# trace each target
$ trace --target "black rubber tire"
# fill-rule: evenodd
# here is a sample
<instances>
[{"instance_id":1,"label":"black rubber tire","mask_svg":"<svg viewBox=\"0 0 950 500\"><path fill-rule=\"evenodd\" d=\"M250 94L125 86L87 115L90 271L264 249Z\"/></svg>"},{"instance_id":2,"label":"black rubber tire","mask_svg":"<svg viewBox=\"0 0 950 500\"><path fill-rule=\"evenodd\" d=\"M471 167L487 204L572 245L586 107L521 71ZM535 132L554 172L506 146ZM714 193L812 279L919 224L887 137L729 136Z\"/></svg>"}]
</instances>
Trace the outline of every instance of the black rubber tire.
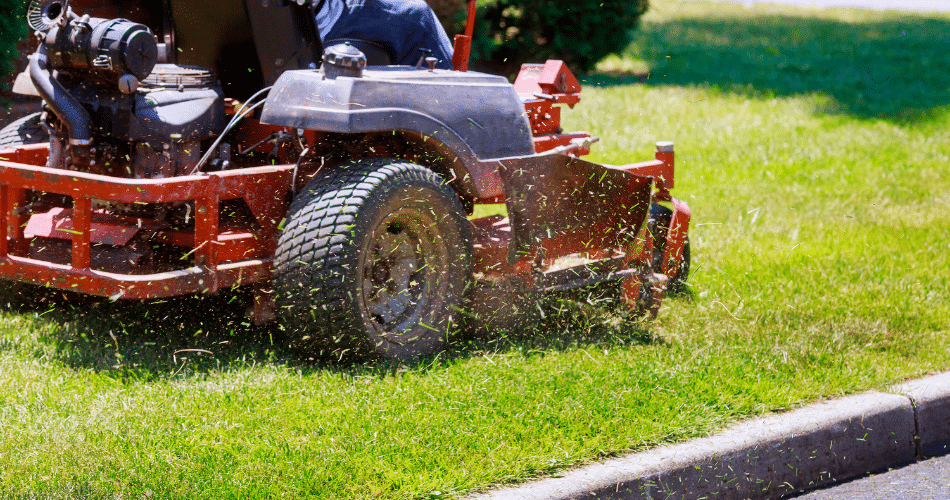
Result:
<instances>
[{"instance_id":1,"label":"black rubber tire","mask_svg":"<svg viewBox=\"0 0 950 500\"><path fill-rule=\"evenodd\" d=\"M23 145L45 143L49 141L49 136L45 129L41 125L40 113L33 113L10 123L0 131L0 150L16 148Z\"/></svg>"},{"instance_id":2,"label":"black rubber tire","mask_svg":"<svg viewBox=\"0 0 950 500\"><path fill-rule=\"evenodd\" d=\"M657 273L662 272L662 259L665 248L667 235L672 217L672 210L665 206L655 203L651 205L648 227L653 237L653 271ZM683 257L677 269L676 276L668 283L667 293L675 295L687 291L686 282L688 278L690 269L690 242L687 234L683 250Z\"/></svg>"},{"instance_id":3,"label":"black rubber tire","mask_svg":"<svg viewBox=\"0 0 950 500\"><path fill-rule=\"evenodd\" d=\"M356 159L313 180L293 201L278 242L274 272L278 313L294 347L316 356L377 356L398 360L412 360L439 352L456 325L471 276L472 246L471 228L459 198L438 174L418 165L393 159Z\"/></svg>"}]
</instances>

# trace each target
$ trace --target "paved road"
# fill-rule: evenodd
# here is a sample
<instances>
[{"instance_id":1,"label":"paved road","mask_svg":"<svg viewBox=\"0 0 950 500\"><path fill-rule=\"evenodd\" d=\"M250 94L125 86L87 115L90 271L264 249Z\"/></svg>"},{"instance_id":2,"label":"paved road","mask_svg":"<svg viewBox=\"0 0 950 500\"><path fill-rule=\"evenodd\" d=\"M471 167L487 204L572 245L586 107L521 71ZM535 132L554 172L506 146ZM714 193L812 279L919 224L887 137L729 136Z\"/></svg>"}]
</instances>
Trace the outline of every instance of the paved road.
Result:
<instances>
[{"instance_id":1,"label":"paved road","mask_svg":"<svg viewBox=\"0 0 950 500\"><path fill-rule=\"evenodd\" d=\"M876 9L889 9L923 11L950 11L950 0L712 0L716 1L726 1L749 4L764 3L773 3L806 6L830 7L837 6L856 7Z\"/></svg>"},{"instance_id":2,"label":"paved road","mask_svg":"<svg viewBox=\"0 0 950 500\"><path fill-rule=\"evenodd\" d=\"M873 476L810 493L796 498L798 500L950 500L950 456L944 456L908 466L904 468Z\"/></svg>"}]
</instances>

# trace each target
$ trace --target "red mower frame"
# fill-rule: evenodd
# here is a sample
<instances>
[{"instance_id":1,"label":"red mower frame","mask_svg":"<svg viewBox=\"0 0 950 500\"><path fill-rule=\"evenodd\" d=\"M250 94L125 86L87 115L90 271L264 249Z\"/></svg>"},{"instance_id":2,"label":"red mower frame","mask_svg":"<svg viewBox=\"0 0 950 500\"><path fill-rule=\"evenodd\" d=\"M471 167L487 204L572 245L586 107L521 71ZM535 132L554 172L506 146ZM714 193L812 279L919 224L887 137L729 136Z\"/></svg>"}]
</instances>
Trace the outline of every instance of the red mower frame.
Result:
<instances>
[{"instance_id":1,"label":"red mower frame","mask_svg":"<svg viewBox=\"0 0 950 500\"><path fill-rule=\"evenodd\" d=\"M50 146L41 144L0 151L0 277L116 299L150 299L197 293L213 293L224 288L254 285L254 320L261 323L275 318L271 281L277 240L292 197L304 180L294 163L242 168L160 179L128 179L46 167ZM628 188L642 190L640 200L649 202L637 212L642 229L623 249L589 235L611 232L593 222L585 233L566 232L547 240L533 251L512 258L512 222L499 216L472 220L474 239L473 270L489 281L517 280L536 290L556 290L565 282L577 283L576 277L539 273L561 257L581 253L600 261L599 273L603 275L603 266L613 267L614 276L623 279L624 298L632 309L643 303L643 293L651 295L652 313L658 308L667 280L674 279L683 256L691 216L688 204L671 196L674 185L674 144L660 141L653 160L621 166L604 166L607 170L632 174L625 181ZM560 153L579 170L587 163L577 157L587 154L596 139L586 132L562 133L558 103L573 107L580 99L581 86L561 60L524 66L513 86L525 104L537 153ZM157 221L110 213L101 207L105 203L140 204L193 203L193 229L175 230ZM181 264L170 270L161 266L128 266L121 257L135 238L143 239L188 250ZM660 266L654 263L652 235L645 229L650 205L659 201L673 205ZM467 33L455 37L455 71L467 71L475 2L471 0ZM241 199L254 219L222 217L222 203ZM276 129L247 119L238 132L248 137L266 136ZM68 242L68 251L50 252L48 258L36 258L38 244L51 241ZM67 196L66 207L47 206L32 193ZM506 202L504 194L471 201L477 204ZM608 209L619 213L632 210L619 202ZM655 270L647 280L642 279L644 268Z\"/></svg>"}]
</instances>

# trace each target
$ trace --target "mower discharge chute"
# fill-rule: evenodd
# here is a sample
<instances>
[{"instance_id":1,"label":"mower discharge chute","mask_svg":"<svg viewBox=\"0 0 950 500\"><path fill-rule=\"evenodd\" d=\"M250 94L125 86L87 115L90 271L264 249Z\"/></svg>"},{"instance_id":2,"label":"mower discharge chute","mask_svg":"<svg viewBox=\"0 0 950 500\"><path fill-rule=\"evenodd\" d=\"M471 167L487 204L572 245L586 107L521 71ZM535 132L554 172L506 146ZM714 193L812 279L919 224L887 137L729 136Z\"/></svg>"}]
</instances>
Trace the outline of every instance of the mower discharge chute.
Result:
<instances>
[{"instance_id":1,"label":"mower discharge chute","mask_svg":"<svg viewBox=\"0 0 950 500\"><path fill-rule=\"evenodd\" d=\"M66 0L35 0L28 16L40 39L28 72L45 105L43 114L25 117L0 132L0 277L118 299L147 299L249 286L254 288L253 317L260 322L278 319L302 349L410 359L437 351L458 322L488 322L479 298L497 292L517 296L618 281L631 313L654 316L665 290L685 280L688 269L689 207L669 194L674 184L673 143L660 142L653 160L619 167L583 161L595 137L561 131L559 103L572 107L579 101L580 84L560 60L524 67L513 85L502 77L466 71L475 1L470 3L468 31L456 37L454 70L442 70L423 57L417 66L390 66L383 53L357 43L320 47L308 4L252 1L228 9L227 32L210 41L191 3L112 12L100 18L77 14ZM228 66L226 54L236 46L254 47L261 81L255 88ZM475 204L504 203L508 214L470 219Z\"/></svg>"}]
</instances>

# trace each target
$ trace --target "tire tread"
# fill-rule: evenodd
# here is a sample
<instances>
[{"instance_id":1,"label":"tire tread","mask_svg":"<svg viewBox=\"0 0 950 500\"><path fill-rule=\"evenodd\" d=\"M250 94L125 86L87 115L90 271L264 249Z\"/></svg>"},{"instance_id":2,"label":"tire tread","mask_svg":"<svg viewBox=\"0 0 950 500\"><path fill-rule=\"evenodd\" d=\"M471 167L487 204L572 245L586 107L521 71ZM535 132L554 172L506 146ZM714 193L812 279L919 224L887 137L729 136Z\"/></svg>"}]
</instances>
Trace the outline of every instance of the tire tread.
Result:
<instances>
[{"instance_id":1,"label":"tire tread","mask_svg":"<svg viewBox=\"0 0 950 500\"><path fill-rule=\"evenodd\" d=\"M349 348L361 355L371 354L375 350L365 335L359 335L363 328L361 313L347 286L352 266L358 266L358 248L348 233L356 227L361 209L372 203L379 190L394 179L434 183L451 195L461 206L452 190L441 182L441 177L422 166L387 158L357 160L336 168L313 180L293 199L275 254L275 278L277 307L285 326L291 333L308 332L298 346L310 351L338 352Z\"/></svg>"},{"instance_id":2,"label":"tire tread","mask_svg":"<svg viewBox=\"0 0 950 500\"><path fill-rule=\"evenodd\" d=\"M10 149L29 144L37 144L49 141L49 136L45 129L41 126L41 113L32 113L16 120L10 123L0 131L0 149Z\"/></svg>"}]
</instances>

